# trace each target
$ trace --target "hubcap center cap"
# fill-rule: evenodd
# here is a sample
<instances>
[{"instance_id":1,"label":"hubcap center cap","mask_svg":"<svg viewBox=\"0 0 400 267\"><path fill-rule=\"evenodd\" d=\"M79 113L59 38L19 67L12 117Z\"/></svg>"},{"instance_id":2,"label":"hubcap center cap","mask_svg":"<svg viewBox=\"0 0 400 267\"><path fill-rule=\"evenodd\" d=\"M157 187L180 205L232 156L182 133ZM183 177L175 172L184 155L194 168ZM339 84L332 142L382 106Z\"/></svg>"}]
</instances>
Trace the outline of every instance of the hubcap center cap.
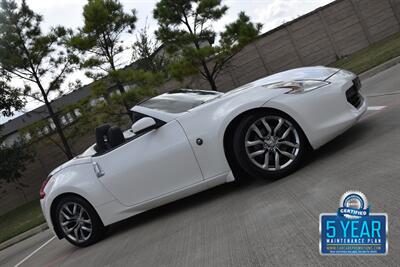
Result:
<instances>
[{"instance_id":1,"label":"hubcap center cap","mask_svg":"<svg viewBox=\"0 0 400 267\"><path fill-rule=\"evenodd\" d=\"M267 137L264 141L264 145L269 148L271 147L275 147L277 142L277 140L273 137Z\"/></svg>"}]
</instances>

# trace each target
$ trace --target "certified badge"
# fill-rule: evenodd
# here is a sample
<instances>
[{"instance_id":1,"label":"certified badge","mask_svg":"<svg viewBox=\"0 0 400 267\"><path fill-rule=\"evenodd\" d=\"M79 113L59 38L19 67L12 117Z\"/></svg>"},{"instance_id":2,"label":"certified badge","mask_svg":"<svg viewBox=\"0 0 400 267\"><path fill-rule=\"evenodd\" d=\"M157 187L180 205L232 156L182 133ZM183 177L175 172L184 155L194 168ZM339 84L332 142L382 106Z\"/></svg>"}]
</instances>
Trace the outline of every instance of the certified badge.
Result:
<instances>
[{"instance_id":1,"label":"certified badge","mask_svg":"<svg viewBox=\"0 0 400 267\"><path fill-rule=\"evenodd\" d=\"M342 255L346 254L363 255L386 255L388 251L388 242L387 235L388 229L387 214L383 213L370 213L370 208L366 197L362 192L356 191L349 191L342 195L337 213L326 213L320 215L320 255Z\"/></svg>"}]
</instances>

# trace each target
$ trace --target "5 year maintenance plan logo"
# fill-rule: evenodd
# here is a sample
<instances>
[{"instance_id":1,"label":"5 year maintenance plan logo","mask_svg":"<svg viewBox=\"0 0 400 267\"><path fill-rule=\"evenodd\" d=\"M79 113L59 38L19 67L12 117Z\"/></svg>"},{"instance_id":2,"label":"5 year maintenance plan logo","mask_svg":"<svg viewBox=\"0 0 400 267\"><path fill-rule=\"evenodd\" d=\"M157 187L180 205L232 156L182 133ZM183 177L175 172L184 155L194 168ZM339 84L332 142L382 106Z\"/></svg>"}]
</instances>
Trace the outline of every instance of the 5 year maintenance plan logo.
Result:
<instances>
[{"instance_id":1,"label":"5 year maintenance plan logo","mask_svg":"<svg viewBox=\"0 0 400 267\"><path fill-rule=\"evenodd\" d=\"M369 206L366 196L362 192L356 191L349 191L342 195L337 213L324 213L320 215L319 227L320 233L320 240L319 249L321 255L386 255L388 252L388 218L386 213L370 213L371 206Z\"/></svg>"}]
</instances>

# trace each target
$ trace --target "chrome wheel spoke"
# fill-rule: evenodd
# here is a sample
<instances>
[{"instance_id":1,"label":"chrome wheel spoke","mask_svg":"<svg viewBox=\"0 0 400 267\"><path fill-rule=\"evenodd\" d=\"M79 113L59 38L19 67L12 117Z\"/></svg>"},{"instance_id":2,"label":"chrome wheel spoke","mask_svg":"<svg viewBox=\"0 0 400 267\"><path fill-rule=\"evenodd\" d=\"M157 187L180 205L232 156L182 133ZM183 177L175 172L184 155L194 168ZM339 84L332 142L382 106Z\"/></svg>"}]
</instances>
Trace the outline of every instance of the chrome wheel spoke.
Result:
<instances>
[{"instance_id":1,"label":"chrome wheel spoke","mask_svg":"<svg viewBox=\"0 0 400 267\"><path fill-rule=\"evenodd\" d=\"M279 141L278 144L281 145L285 145L295 148L299 148L299 144L297 144L287 141Z\"/></svg>"},{"instance_id":2,"label":"chrome wheel spoke","mask_svg":"<svg viewBox=\"0 0 400 267\"><path fill-rule=\"evenodd\" d=\"M260 139L263 139L263 136L260 131L258 127L254 124L253 124L252 128L253 130L257 135Z\"/></svg>"},{"instance_id":3,"label":"chrome wheel spoke","mask_svg":"<svg viewBox=\"0 0 400 267\"><path fill-rule=\"evenodd\" d=\"M276 136L277 133L282 126L284 122L285 121L281 118L278 119L278 123L277 125L274 129L273 135Z\"/></svg>"},{"instance_id":4,"label":"chrome wheel spoke","mask_svg":"<svg viewBox=\"0 0 400 267\"><path fill-rule=\"evenodd\" d=\"M63 222L60 224L63 226L65 226L71 223L75 222L75 220L67 220Z\"/></svg>"},{"instance_id":5,"label":"chrome wheel spoke","mask_svg":"<svg viewBox=\"0 0 400 267\"><path fill-rule=\"evenodd\" d=\"M78 242L79 238L79 227L75 227L73 231L74 233L75 238Z\"/></svg>"},{"instance_id":6,"label":"chrome wheel spoke","mask_svg":"<svg viewBox=\"0 0 400 267\"><path fill-rule=\"evenodd\" d=\"M67 215L64 211L61 211L61 215L67 220L71 220L71 217Z\"/></svg>"},{"instance_id":7,"label":"chrome wheel spoke","mask_svg":"<svg viewBox=\"0 0 400 267\"><path fill-rule=\"evenodd\" d=\"M294 159L295 157L296 156L290 153L285 151L277 150L278 152L284 156L289 157L287 158Z\"/></svg>"},{"instance_id":8,"label":"chrome wheel spoke","mask_svg":"<svg viewBox=\"0 0 400 267\"><path fill-rule=\"evenodd\" d=\"M254 141L246 141L246 147L252 147L250 146L260 145L264 144L264 142L260 140L256 140Z\"/></svg>"},{"instance_id":9,"label":"chrome wheel spoke","mask_svg":"<svg viewBox=\"0 0 400 267\"><path fill-rule=\"evenodd\" d=\"M281 138L279 139L285 139L289 134L292 130L294 128L290 127L283 133L283 134Z\"/></svg>"},{"instance_id":10,"label":"chrome wheel spoke","mask_svg":"<svg viewBox=\"0 0 400 267\"><path fill-rule=\"evenodd\" d=\"M68 228L65 232L66 234L70 234L72 232L77 228L77 224L76 224L72 227Z\"/></svg>"},{"instance_id":11,"label":"chrome wheel spoke","mask_svg":"<svg viewBox=\"0 0 400 267\"><path fill-rule=\"evenodd\" d=\"M68 204L65 208L65 212L66 210L69 214L74 215L73 211L71 211L69 206Z\"/></svg>"},{"instance_id":12,"label":"chrome wheel spoke","mask_svg":"<svg viewBox=\"0 0 400 267\"><path fill-rule=\"evenodd\" d=\"M79 213L78 218L82 218L82 217L84 210L81 206Z\"/></svg>"},{"instance_id":13,"label":"chrome wheel spoke","mask_svg":"<svg viewBox=\"0 0 400 267\"><path fill-rule=\"evenodd\" d=\"M83 233L82 227L80 227L79 230L80 234L82 239L86 240L86 239Z\"/></svg>"},{"instance_id":14,"label":"chrome wheel spoke","mask_svg":"<svg viewBox=\"0 0 400 267\"><path fill-rule=\"evenodd\" d=\"M264 153L266 151L264 150L259 150L257 151L256 151L250 154L250 157L254 158L255 157Z\"/></svg>"},{"instance_id":15,"label":"chrome wheel spoke","mask_svg":"<svg viewBox=\"0 0 400 267\"><path fill-rule=\"evenodd\" d=\"M92 230L93 229L83 226L82 225L81 229L87 231L87 232L91 232Z\"/></svg>"},{"instance_id":16,"label":"chrome wheel spoke","mask_svg":"<svg viewBox=\"0 0 400 267\"><path fill-rule=\"evenodd\" d=\"M274 152L275 156L275 170L279 170L280 168L280 157L278 152L276 151Z\"/></svg>"},{"instance_id":17,"label":"chrome wheel spoke","mask_svg":"<svg viewBox=\"0 0 400 267\"><path fill-rule=\"evenodd\" d=\"M74 202L73 207L72 214L75 215L76 215L77 208L77 204L75 203Z\"/></svg>"},{"instance_id":18,"label":"chrome wheel spoke","mask_svg":"<svg viewBox=\"0 0 400 267\"><path fill-rule=\"evenodd\" d=\"M262 167L265 169L268 169L269 165L269 151L267 151L264 158L264 163Z\"/></svg>"},{"instance_id":19,"label":"chrome wheel spoke","mask_svg":"<svg viewBox=\"0 0 400 267\"><path fill-rule=\"evenodd\" d=\"M91 224L91 220L89 219L85 220L87 219L83 219L82 222L86 223Z\"/></svg>"},{"instance_id":20,"label":"chrome wheel spoke","mask_svg":"<svg viewBox=\"0 0 400 267\"><path fill-rule=\"evenodd\" d=\"M267 131L270 136L272 132L272 131L269 125L266 121L264 117L262 120L261 118L261 121Z\"/></svg>"}]
</instances>

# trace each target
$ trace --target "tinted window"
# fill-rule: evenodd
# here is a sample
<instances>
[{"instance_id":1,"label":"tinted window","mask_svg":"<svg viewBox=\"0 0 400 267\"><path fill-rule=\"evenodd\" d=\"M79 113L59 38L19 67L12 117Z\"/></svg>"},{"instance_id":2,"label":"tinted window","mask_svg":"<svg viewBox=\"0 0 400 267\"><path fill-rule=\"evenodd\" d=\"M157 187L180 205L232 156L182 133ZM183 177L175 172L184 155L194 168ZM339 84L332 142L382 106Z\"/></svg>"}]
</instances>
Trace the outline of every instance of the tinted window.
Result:
<instances>
[{"instance_id":1,"label":"tinted window","mask_svg":"<svg viewBox=\"0 0 400 267\"><path fill-rule=\"evenodd\" d=\"M195 107L213 99L223 94L219 92L206 91L198 90L180 89L182 90L175 90L158 96L145 101L139 104L139 106L147 107L147 108L159 110L170 113L177 113L184 112Z\"/></svg>"}]
</instances>

